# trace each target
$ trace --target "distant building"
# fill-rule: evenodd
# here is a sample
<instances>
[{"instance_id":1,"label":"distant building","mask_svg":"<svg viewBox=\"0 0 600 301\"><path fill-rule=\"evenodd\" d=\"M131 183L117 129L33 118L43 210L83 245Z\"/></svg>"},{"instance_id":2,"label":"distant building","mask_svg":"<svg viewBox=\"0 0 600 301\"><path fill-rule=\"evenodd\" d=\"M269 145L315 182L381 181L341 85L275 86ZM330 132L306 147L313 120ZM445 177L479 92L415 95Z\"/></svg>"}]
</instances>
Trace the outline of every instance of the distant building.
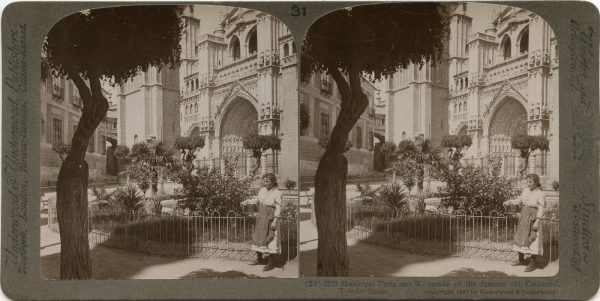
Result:
<instances>
[{"instance_id":1,"label":"distant building","mask_svg":"<svg viewBox=\"0 0 600 301\"><path fill-rule=\"evenodd\" d=\"M309 180L314 176L324 150L319 144L320 138L328 138L336 122L341 106L341 98L336 84L331 76L327 74L316 74L307 82L300 85L300 102L305 105L309 112L310 119L308 128L300 133L300 175ZM363 91L369 99L369 105L349 134L348 139L354 146L345 155L348 160L348 175L363 175L373 170L373 161L375 106L375 96L376 88L374 84L367 80L363 79L362 84Z\"/></svg>"},{"instance_id":2,"label":"distant building","mask_svg":"<svg viewBox=\"0 0 600 301\"><path fill-rule=\"evenodd\" d=\"M52 146L57 143L70 144L81 116L82 101L74 84L69 80L63 78L51 76L51 78L42 81L40 88L41 96L41 130L40 153L40 168L41 186L55 186L62 161L59 156L52 150ZM106 175L106 147L107 137L117 136L113 127L117 117L109 110L107 118L100 124L90 139L85 160L88 162L90 179ZM103 93L110 101L112 96L107 90L103 88Z\"/></svg>"},{"instance_id":3,"label":"distant building","mask_svg":"<svg viewBox=\"0 0 600 301\"><path fill-rule=\"evenodd\" d=\"M194 6L188 6L184 12L185 27L181 42L182 48L179 78L179 98L178 112L182 136L199 135L205 137L206 147L196 152L195 164L220 169L224 168L223 160L228 157L237 163L237 174L248 175L252 169L251 152L243 148L242 138L250 132L250 128L257 125L260 135L277 135L281 140L281 151L267 150L262 157L260 174L272 172L278 175L281 181L285 179L297 180L298 152L298 116L296 47L291 33L284 24L274 17L252 9L234 8L223 16L219 26L211 30L211 34L200 35L201 17L199 8L194 13Z\"/></svg>"},{"instance_id":4,"label":"distant building","mask_svg":"<svg viewBox=\"0 0 600 301\"><path fill-rule=\"evenodd\" d=\"M506 175L517 175L520 168L519 152L511 149L511 137L517 134L542 135L550 139L550 150L546 152L534 152L530 158L530 169L525 173L537 173L544 180L558 180L559 151L558 104L558 65L557 40L550 26L542 18L526 10L514 7L507 7L494 16L484 33L471 33L472 17L467 10L469 5L458 5L450 20L449 63L450 72L448 81L450 92L448 112L451 134L466 134L472 136L473 144L465 154L464 160L482 166L487 166L489 158L494 158L502 163L502 173Z\"/></svg>"},{"instance_id":5,"label":"distant building","mask_svg":"<svg viewBox=\"0 0 600 301\"><path fill-rule=\"evenodd\" d=\"M392 142L397 145L400 141L417 137L423 137L431 140L432 144L439 144L442 137L448 134L449 130L447 109L448 105L448 63L443 60L437 64L427 63L422 66L411 64L406 68L402 68L387 79L387 106L386 141ZM444 59L447 58L447 49L445 49Z\"/></svg>"},{"instance_id":6,"label":"distant building","mask_svg":"<svg viewBox=\"0 0 600 301\"><path fill-rule=\"evenodd\" d=\"M135 143L144 142L150 139L163 142L168 145L172 145L180 132L179 112L178 108L179 84L178 69L172 69L168 67L159 68L151 66L146 72L141 72L116 88L116 99L118 103L118 144L125 145L131 148Z\"/></svg>"}]
</instances>

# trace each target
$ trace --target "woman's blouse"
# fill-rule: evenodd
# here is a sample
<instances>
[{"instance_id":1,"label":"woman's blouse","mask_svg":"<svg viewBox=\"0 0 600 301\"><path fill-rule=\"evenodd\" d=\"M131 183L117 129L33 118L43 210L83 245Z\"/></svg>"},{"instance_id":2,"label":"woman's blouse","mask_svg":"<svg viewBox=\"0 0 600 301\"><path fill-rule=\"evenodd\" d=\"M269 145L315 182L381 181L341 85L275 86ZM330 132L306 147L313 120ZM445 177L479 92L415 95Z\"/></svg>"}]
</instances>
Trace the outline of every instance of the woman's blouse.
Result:
<instances>
[{"instance_id":1,"label":"woman's blouse","mask_svg":"<svg viewBox=\"0 0 600 301\"><path fill-rule=\"evenodd\" d=\"M259 204L267 206L275 206L275 211L274 216L277 217L279 216L282 201L282 194L277 188L273 188L268 191L266 187L262 187L258 193L258 198Z\"/></svg>"},{"instance_id":2,"label":"woman's blouse","mask_svg":"<svg viewBox=\"0 0 600 301\"><path fill-rule=\"evenodd\" d=\"M528 188L525 188L517 202L525 206L534 207L538 209L537 218L542 218L544 213L545 208L546 206L544 194L539 188L534 189L533 191Z\"/></svg>"}]
</instances>

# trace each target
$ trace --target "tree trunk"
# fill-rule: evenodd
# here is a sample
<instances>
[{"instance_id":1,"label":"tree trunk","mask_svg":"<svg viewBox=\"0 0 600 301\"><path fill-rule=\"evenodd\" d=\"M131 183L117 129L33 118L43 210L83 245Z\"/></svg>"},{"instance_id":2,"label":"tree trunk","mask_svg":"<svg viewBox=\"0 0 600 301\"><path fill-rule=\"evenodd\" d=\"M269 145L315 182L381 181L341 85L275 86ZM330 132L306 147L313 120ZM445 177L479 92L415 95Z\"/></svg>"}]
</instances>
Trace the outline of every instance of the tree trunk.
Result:
<instances>
[{"instance_id":1,"label":"tree trunk","mask_svg":"<svg viewBox=\"0 0 600 301\"><path fill-rule=\"evenodd\" d=\"M525 176L524 175L524 173L527 169L529 164L528 159L529 155L525 156L527 157L522 157L523 165L522 170L521 168L520 173L521 177Z\"/></svg>"},{"instance_id":2,"label":"tree trunk","mask_svg":"<svg viewBox=\"0 0 600 301\"><path fill-rule=\"evenodd\" d=\"M260 168L261 167L261 163L262 153L260 155L252 157L255 162L254 161L254 166L255 166L253 170L252 171L252 175L255 176Z\"/></svg>"},{"instance_id":3,"label":"tree trunk","mask_svg":"<svg viewBox=\"0 0 600 301\"><path fill-rule=\"evenodd\" d=\"M61 243L60 279L90 279L92 271L91 262L89 254L88 227L88 210L87 187L89 173L88 165L85 160L89 139L104 117L108 109L108 103L101 90L99 76L95 76L90 72L90 90L77 72L69 75L77 87L83 101L82 115L72 139L72 148L62 164L59 172L57 184L57 213Z\"/></svg>"},{"instance_id":4,"label":"tree trunk","mask_svg":"<svg viewBox=\"0 0 600 301\"><path fill-rule=\"evenodd\" d=\"M320 160L315 179L315 212L317 224L318 235L317 276L348 276L349 260L347 252L346 227L346 192L347 160L342 154L338 154L331 152L326 152Z\"/></svg>"},{"instance_id":5,"label":"tree trunk","mask_svg":"<svg viewBox=\"0 0 600 301\"><path fill-rule=\"evenodd\" d=\"M349 264L346 236L346 192L347 160L343 155L348 138L348 134L368 106L368 97L362 92L360 70L355 66L351 66L348 71L348 83L336 66L328 66L328 70L336 82L341 96L341 108L334 127L330 135L328 146L320 160L315 177L315 212L317 221L318 239L317 264L317 276L348 276Z\"/></svg>"},{"instance_id":6,"label":"tree trunk","mask_svg":"<svg viewBox=\"0 0 600 301\"><path fill-rule=\"evenodd\" d=\"M59 222L59 228L61 244L61 254L60 279L89 279L91 276L91 263L89 255L88 230L88 214L87 181L89 174L87 161L78 162L67 158L63 163L59 172L57 187L57 215Z\"/></svg>"}]
</instances>

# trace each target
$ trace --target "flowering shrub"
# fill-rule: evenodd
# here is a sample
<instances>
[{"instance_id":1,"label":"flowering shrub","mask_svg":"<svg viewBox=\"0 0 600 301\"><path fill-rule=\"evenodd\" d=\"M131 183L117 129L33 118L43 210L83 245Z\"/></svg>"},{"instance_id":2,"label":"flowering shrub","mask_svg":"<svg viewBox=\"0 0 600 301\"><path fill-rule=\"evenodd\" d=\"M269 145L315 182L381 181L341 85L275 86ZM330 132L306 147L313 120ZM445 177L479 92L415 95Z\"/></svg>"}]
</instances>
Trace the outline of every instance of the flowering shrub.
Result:
<instances>
[{"instance_id":1,"label":"flowering shrub","mask_svg":"<svg viewBox=\"0 0 600 301\"><path fill-rule=\"evenodd\" d=\"M442 199L441 204L446 207L452 207L455 209L464 208L462 209L480 210L485 216L492 211L503 211L503 202L510 199L517 197L519 193L517 186L518 178L512 178L499 175L500 167L500 163L490 160L490 172L472 165L452 169L446 168L441 169L438 175L447 185L439 188L439 195Z\"/></svg>"},{"instance_id":2,"label":"flowering shrub","mask_svg":"<svg viewBox=\"0 0 600 301\"><path fill-rule=\"evenodd\" d=\"M192 211L211 212L217 212L222 215L226 215L230 211L241 212L240 202L250 198L257 193L251 187L253 178L240 178L236 177L233 171L226 169L226 173L222 174L218 171L206 167L202 167L197 169L195 173L182 172L177 175L175 180L183 186L183 191L182 200L178 202L179 207Z\"/></svg>"}]
</instances>

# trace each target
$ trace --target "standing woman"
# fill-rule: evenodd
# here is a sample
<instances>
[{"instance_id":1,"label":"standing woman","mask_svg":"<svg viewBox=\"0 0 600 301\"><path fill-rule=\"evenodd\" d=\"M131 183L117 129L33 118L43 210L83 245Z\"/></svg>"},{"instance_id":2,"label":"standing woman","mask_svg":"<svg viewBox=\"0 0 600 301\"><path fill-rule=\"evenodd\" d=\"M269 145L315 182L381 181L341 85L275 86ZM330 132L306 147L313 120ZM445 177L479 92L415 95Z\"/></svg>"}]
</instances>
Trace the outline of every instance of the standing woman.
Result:
<instances>
[{"instance_id":1,"label":"standing woman","mask_svg":"<svg viewBox=\"0 0 600 301\"><path fill-rule=\"evenodd\" d=\"M512 264L513 266L526 265L525 272L530 272L536 269L536 263L537 257L543 254L543 248L540 227L540 220L543 216L546 205L544 195L540 188L541 186L538 174L530 174L526 176L528 187L524 189L519 199L506 201L504 204L519 204L523 206L516 231L514 235L514 240L515 244L513 249L518 252L518 260ZM531 256L528 262L525 259L525 254L530 254Z\"/></svg>"},{"instance_id":2,"label":"standing woman","mask_svg":"<svg viewBox=\"0 0 600 301\"><path fill-rule=\"evenodd\" d=\"M257 199L242 202L245 204L258 203L258 215L252 241L252 250L256 251L257 256L257 260L251 263L251 265L257 265L266 264L262 271L268 271L274 268L274 262L276 254L279 254L281 248L280 246L279 223L278 219L281 211L281 193L277 188L276 176L270 172L262 176L263 182L263 187L259 190Z\"/></svg>"}]
</instances>

